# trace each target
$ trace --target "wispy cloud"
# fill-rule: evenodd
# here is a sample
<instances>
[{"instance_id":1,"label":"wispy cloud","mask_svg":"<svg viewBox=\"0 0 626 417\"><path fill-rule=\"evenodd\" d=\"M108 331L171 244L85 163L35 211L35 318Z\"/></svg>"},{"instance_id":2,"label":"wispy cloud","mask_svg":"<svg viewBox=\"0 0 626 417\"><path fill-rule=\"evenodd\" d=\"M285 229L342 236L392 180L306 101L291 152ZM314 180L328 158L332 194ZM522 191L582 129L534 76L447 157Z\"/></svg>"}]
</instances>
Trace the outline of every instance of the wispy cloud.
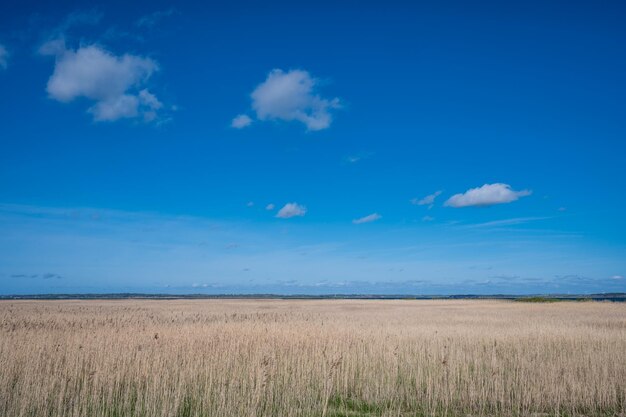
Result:
<instances>
[{"instance_id":1,"label":"wispy cloud","mask_svg":"<svg viewBox=\"0 0 626 417\"><path fill-rule=\"evenodd\" d=\"M273 210L275 209L275 205L272 203L270 203L266 205L265 209L269 211Z\"/></svg>"},{"instance_id":2,"label":"wispy cloud","mask_svg":"<svg viewBox=\"0 0 626 417\"><path fill-rule=\"evenodd\" d=\"M535 221L548 219L551 217L520 217L516 218L497 220L487 222L479 223L465 225L465 227L470 228L484 228L504 226L517 225Z\"/></svg>"},{"instance_id":3,"label":"wispy cloud","mask_svg":"<svg viewBox=\"0 0 626 417\"><path fill-rule=\"evenodd\" d=\"M294 202L292 203L287 203L280 209L276 215L277 218L281 218L286 219L294 217L301 217L305 215L307 211L306 207Z\"/></svg>"},{"instance_id":4,"label":"wispy cloud","mask_svg":"<svg viewBox=\"0 0 626 417\"><path fill-rule=\"evenodd\" d=\"M421 206L424 205L428 205L430 210L433 206L436 198L440 195L441 195L442 191L437 191L434 193L426 196L420 199L414 197L411 201L412 204Z\"/></svg>"},{"instance_id":5,"label":"wispy cloud","mask_svg":"<svg viewBox=\"0 0 626 417\"><path fill-rule=\"evenodd\" d=\"M372 152L363 152L356 154L350 155L344 158L344 162L351 164L354 164L362 161L372 156Z\"/></svg>"},{"instance_id":6,"label":"wispy cloud","mask_svg":"<svg viewBox=\"0 0 626 417\"><path fill-rule=\"evenodd\" d=\"M8 59L9 55L7 50L5 46L1 44L0 45L0 69L6 69L8 65Z\"/></svg>"},{"instance_id":7,"label":"wispy cloud","mask_svg":"<svg viewBox=\"0 0 626 417\"><path fill-rule=\"evenodd\" d=\"M135 23L136 26L142 28L151 28L157 25L160 21L177 13L177 10L173 8L168 8L170 9L157 11L141 17Z\"/></svg>"},{"instance_id":8,"label":"wispy cloud","mask_svg":"<svg viewBox=\"0 0 626 417\"><path fill-rule=\"evenodd\" d=\"M251 94L252 102L252 107L256 114L257 119L264 120L298 121L304 124L310 132L328 128L332 122L332 110L340 108L340 102L338 98L327 99L322 97L316 92L318 83L317 79L313 78L306 70L291 70L286 72L280 69L274 69L268 75L265 81L258 85Z\"/></svg>"},{"instance_id":9,"label":"wispy cloud","mask_svg":"<svg viewBox=\"0 0 626 417\"><path fill-rule=\"evenodd\" d=\"M383 217L380 214L376 213L372 213L372 214L356 219L355 219L351 222L354 224L360 224L373 222Z\"/></svg>"},{"instance_id":10,"label":"wispy cloud","mask_svg":"<svg viewBox=\"0 0 626 417\"><path fill-rule=\"evenodd\" d=\"M71 13L66 16L61 23L48 33L48 39L65 38L68 32L76 26L94 26L100 23L104 15L99 9L91 9L89 10L78 10Z\"/></svg>"},{"instance_id":11,"label":"wispy cloud","mask_svg":"<svg viewBox=\"0 0 626 417\"><path fill-rule=\"evenodd\" d=\"M248 115L242 114L235 116L231 122L231 127L237 129L242 129L248 126L252 123L252 120Z\"/></svg>"},{"instance_id":12,"label":"wispy cloud","mask_svg":"<svg viewBox=\"0 0 626 417\"><path fill-rule=\"evenodd\" d=\"M470 189L463 193L455 194L446 201L444 205L457 208L475 206L477 207L508 203L515 201L522 197L531 195L531 190L514 191L509 184L495 183L493 184L485 184L480 187Z\"/></svg>"}]
</instances>

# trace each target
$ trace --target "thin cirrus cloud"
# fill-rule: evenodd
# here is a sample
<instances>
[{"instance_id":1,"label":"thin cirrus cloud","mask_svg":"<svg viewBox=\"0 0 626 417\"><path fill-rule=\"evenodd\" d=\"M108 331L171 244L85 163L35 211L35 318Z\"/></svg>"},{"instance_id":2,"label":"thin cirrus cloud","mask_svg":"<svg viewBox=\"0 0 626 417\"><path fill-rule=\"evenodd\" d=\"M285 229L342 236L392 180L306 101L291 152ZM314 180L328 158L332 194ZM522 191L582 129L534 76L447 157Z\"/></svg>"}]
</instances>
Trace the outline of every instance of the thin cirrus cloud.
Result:
<instances>
[{"instance_id":1,"label":"thin cirrus cloud","mask_svg":"<svg viewBox=\"0 0 626 417\"><path fill-rule=\"evenodd\" d=\"M46 84L49 97L60 102L66 103L82 97L95 102L87 110L93 117L94 121L113 121L126 118L141 118L147 122L155 120L163 106L159 99L144 86L149 79L159 68L158 64L150 58L127 54L117 56L97 45L82 46L75 50L67 48L62 38L44 43L39 50L42 55L55 56L55 65L53 73Z\"/></svg>"},{"instance_id":2,"label":"thin cirrus cloud","mask_svg":"<svg viewBox=\"0 0 626 417\"><path fill-rule=\"evenodd\" d=\"M432 208L436 199L442 192L443 191L437 191L434 193L426 196L420 199L414 198L411 201L412 204L421 206L424 205L428 205L430 209L431 208Z\"/></svg>"},{"instance_id":3,"label":"thin cirrus cloud","mask_svg":"<svg viewBox=\"0 0 626 417\"><path fill-rule=\"evenodd\" d=\"M272 120L289 121L297 121L303 123L309 131L317 131L329 128L333 120L332 111L340 107L340 102L338 98L327 99L322 97L316 92L319 82L304 70L291 70L286 72L280 69L274 69L268 75L265 81L258 85L251 94L252 107L258 120L263 121ZM235 126L235 123L241 115L233 119L233 127L242 128L250 124L245 118L239 119L239 126Z\"/></svg>"},{"instance_id":4,"label":"thin cirrus cloud","mask_svg":"<svg viewBox=\"0 0 626 417\"><path fill-rule=\"evenodd\" d=\"M354 224L359 224L370 223L380 219L382 217L380 214L376 213L372 213L372 214L356 219L355 219L351 222Z\"/></svg>"},{"instance_id":5,"label":"thin cirrus cloud","mask_svg":"<svg viewBox=\"0 0 626 417\"><path fill-rule=\"evenodd\" d=\"M173 8L168 8L170 9L156 11L147 15L143 16L136 21L135 25L140 28L152 28L157 25L160 21L177 13L177 10Z\"/></svg>"},{"instance_id":6,"label":"thin cirrus cloud","mask_svg":"<svg viewBox=\"0 0 626 417\"><path fill-rule=\"evenodd\" d=\"M0 45L0 69L6 69L8 65L8 52L5 46L1 44Z\"/></svg>"},{"instance_id":7,"label":"thin cirrus cloud","mask_svg":"<svg viewBox=\"0 0 626 417\"><path fill-rule=\"evenodd\" d=\"M480 187L470 189L463 193L456 194L449 198L443 205L456 208L469 207L478 207L509 203L518 200L519 198L531 195L532 191L528 190L514 191L509 184L495 183L493 184L485 184Z\"/></svg>"},{"instance_id":8,"label":"thin cirrus cloud","mask_svg":"<svg viewBox=\"0 0 626 417\"><path fill-rule=\"evenodd\" d=\"M307 211L306 207L297 203L293 202L294 203L288 203L283 206L276 215L277 218L281 218L286 219L294 217L301 217L305 215Z\"/></svg>"},{"instance_id":9,"label":"thin cirrus cloud","mask_svg":"<svg viewBox=\"0 0 626 417\"><path fill-rule=\"evenodd\" d=\"M476 223L463 226L461 227L470 228L488 228L508 226L513 226L517 225L524 224L531 222L543 220L550 219L550 217L518 217L516 218L504 219L491 221L480 223Z\"/></svg>"},{"instance_id":10,"label":"thin cirrus cloud","mask_svg":"<svg viewBox=\"0 0 626 417\"><path fill-rule=\"evenodd\" d=\"M372 152L362 152L362 153L350 155L344 158L344 162L346 162L350 164L355 164L366 159L370 158L373 154Z\"/></svg>"}]
</instances>

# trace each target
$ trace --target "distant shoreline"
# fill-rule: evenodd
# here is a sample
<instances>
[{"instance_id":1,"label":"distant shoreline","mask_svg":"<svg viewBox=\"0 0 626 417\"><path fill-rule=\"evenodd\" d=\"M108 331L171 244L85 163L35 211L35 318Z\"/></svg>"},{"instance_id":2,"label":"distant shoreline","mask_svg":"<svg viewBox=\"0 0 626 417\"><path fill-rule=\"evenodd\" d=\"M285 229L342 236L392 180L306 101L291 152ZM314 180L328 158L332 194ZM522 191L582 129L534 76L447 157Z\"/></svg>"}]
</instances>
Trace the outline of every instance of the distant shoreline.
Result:
<instances>
[{"instance_id":1,"label":"distant shoreline","mask_svg":"<svg viewBox=\"0 0 626 417\"><path fill-rule=\"evenodd\" d=\"M391 295L369 294L330 294L318 295L296 294L285 295L281 294L160 294L138 293L88 293L86 294L56 294L0 295L0 300L110 300L133 299L159 300L196 299L242 299L313 300L339 299L344 300L447 300L470 299L484 299L507 300L535 302L578 301L603 301L626 302L626 293L563 294L530 294L526 295L504 294L481 295L471 294L443 295L421 295L401 294Z\"/></svg>"}]
</instances>

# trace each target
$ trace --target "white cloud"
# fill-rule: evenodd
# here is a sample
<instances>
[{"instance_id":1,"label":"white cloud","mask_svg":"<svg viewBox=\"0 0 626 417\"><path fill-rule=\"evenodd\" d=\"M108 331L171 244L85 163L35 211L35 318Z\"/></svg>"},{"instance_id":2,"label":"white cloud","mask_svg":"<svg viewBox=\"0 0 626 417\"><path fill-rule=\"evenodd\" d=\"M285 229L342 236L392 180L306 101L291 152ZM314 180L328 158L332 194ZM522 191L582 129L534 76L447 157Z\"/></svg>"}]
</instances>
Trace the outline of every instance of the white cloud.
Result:
<instances>
[{"instance_id":1,"label":"white cloud","mask_svg":"<svg viewBox=\"0 0 626 417\"><path fill-rule=\"evenodd\" d=\"M360 224L373 222L381 218L382 216L377 213L372 213L372 214L356 219L355 219L351 222L354 224Z\"/></svg>"},{"instance_id":2,"label":"white cloud","mask_svg":"<svg viewBox=\"0 0 626 417\"><path fill-rule=\"evenodd\" d=\"M300 216L300 217L305 215L307 211L306 207L305 207L294 202L295 203L288 203L283 206L279 211L276 216L278 218L289 218L293 217Z\"/></svg>"},{"instance_id":3,"label":"white cloud","mask_svg":"<svg viewBox=\"0 0 626 417\"><path fill-rule=\"evenodd\" d=\"M286 72L279 69L274 69L269 74L266 80L255 88L251 95L252 101L252 107L256 113L256 117L260 120L270 120L299 121L305 124L308 130L314 131L328 128L332 121L331 110L341 107L338 98L326 99L315 93L317 82L306 70L293 70Z\"/></svg>"},{"instance_id":4,"label":"white cloud","mask_svg":"<svg viewBox=\"0 0 626 417\"><path fill-rule=\"evenodd\" d=\"M447 200L444 205L456 208L474 206L487 206L491 205L509 203L517 200L521 197L527 196L531 194L530 190L515 191L511 189L510 185L501 183L495 183L493 184L484 184L483 186L467 190L465 193L461 193L454 195Z\"/></svg>"},{"instance_id":5,"label":"white cloud","mask_svg":"<svg viewBox=\"0 0 626 417\"><path fill-rule=\"evenodd\" d=\"M435 219L434 217L426 215L427 216L422 217L422 221L427 222L434 221Z\"/></svg>"},{"instance_id":6,"label":"white cloud","mask_svg":"<svg viewBox=\"0 0 626 417\"><path fill-rule=\"evenodd\" d=\"M619 280L623 279L623 276L619 275L614 275L610 278L614 280Z\"/></svg>"},{"instance_id":7,"label":"white cloud","mask_svg":"<svg viewBox=\"0 0 626 417\"><path fill-rule=\"evenodd\" d=\"M253 201L249 201L246 205L248 207L252 207L254 206L254 202Z\"/></svg>"},{"instance_id":8,"label":"white cloud","mask_svg":"<svg viewBox=\"0 0 626 417\"><path fill-rule=\"evenodd\" d=\"M6 69L8 64L8 52L5 47L1 44L0 45L0 68L2 69Z\"/></svg>"},{"instance_id":9,"label":"white cloud","mask_svg":"<svg viewBox=\"0 0 626 417\"><path fill-rule=\"evenodd\" d=\"M269 211L274 210L275 206L273 203L268 204L265 208L265 209Z\"/></svg>"},{"instance_id":10,"label":"white cloud","mask_svg":"<svg viewBox=\"0 0 626 417\"><path fill-rule=\"evenodd\" d=\"M240 129L244 128L248 126L252 123L252 119L247 115L243 114L239 114L241 115L238 115L234 118L233 119L231 123L231 127L238 129Z\"/></svg>"},{"instance_id":11,"label":"white cloud","mask_svg":"<svg viewBox=\"0 0 626 417\"><path fill-rule=\"evenodd\" d=\"M428 195L421 199L419 199L415 198L411 200L411 203L415 205L428 205L431 209L434 204L435 199L443 192L441 191L436 191L435 193Z\"/></svg>"},{"instance_id":12,"label":"white cloud","mask_svg":"<svg viewBox=\"0 0 626 417\"><path fill-rule=\"evenodd\" d=\"M47 84L47 92L51 98L61 102L70 102L78 98L83 97L95 102L87 111L92 114L95 121L112 121L120 119L141 117L147 121L156 119L158 110L164 106L148 89L139 89L158 69L158 64L150 58L127 54L117 56L96 45L83 46L75 50L67 49L63 40L57 39L44 44L38 51L44 55L54 55L56 58L54 71Z\"/></svg>"}]
</instances>

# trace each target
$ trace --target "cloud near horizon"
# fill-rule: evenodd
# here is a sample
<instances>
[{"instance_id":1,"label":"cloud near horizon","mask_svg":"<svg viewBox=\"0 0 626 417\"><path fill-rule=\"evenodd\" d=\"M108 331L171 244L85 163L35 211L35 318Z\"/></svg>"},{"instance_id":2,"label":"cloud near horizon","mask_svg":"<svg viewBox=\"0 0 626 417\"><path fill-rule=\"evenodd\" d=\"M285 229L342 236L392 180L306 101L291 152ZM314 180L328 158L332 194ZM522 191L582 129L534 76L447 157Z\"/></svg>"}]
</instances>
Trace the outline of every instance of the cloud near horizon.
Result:
<instances>
[{"instance_id":1,"label":"cloud near horizon","mask_svg":"<svg viewBox=\"0 0 626 417\"><path fill-rule=\"evenodd\" d=\"M372 214L356 219L355 219L351 222L354 224L360 224L373 222L383 217L380 214L376 213L372 213Z\"/></svg>"},{"instance_id":2,"label":"cloud near horizon","mask_svg":"<svg viewBox=\"0 0 626 417\"><path fill-rule=\"evenodd\" d=\"M470 189L463 193L456 194L449 198L443 205L456 208L469 207L481 207L499 204L509 203L517 200L522 197L529 196L532 192L529 190L514 191L509 184L495 183L493 184L485 184L480 187Z\"/></svg>"},{"instance_id":3,"label":"cloud near horizon","mask_svg":"<svg viewBox=\"0 0 626 417\"><path fill-rule=\"evenodd\" d=\"M329 127L332 122L332 116L331 111L340 107L339 98L325 99L315 92L319 82L306 71L302 70L292 70L285 72L280 69L274 69L268 75L265 81L258 85L251 94L252 107L256 114L257 119L262 121L269 120L298 121L304 124L309 131L323 130Z\"/></svg>"},{"instance_id":4,"label":"cloud near horizon","mask_svg":"<svg viewBox=\"0 0 626 417\"><path fill-rule=\"evenodd\" d=\"M147 122L157 119L157 112L164 106L157 97L146 88L141 88L159 68L158 64L150 58L127 54L117 56L97 45L82 46L75 50L66 48L65 43L61 38L46 43L39 48L40 55L55 56L55 65L53 73L46 84L49 97L60 102L67 103L82 97L89 99L95 103L87 110L93 117L94 121L113 121L124 118L141 118Z\"/></svg>"},{"instance_id":5,"label":"cloud near horizon","mask_svg":"<svg viewBox=\"0 0 626 417\"><path fill-rule=\"evenodd\" d=\"M306 207L293 202L294 203L288 203L283 206L278 212L275 217L285 219L295 217L301 217L305 215L307 211Z\"/></svg>"}]
</instances>

